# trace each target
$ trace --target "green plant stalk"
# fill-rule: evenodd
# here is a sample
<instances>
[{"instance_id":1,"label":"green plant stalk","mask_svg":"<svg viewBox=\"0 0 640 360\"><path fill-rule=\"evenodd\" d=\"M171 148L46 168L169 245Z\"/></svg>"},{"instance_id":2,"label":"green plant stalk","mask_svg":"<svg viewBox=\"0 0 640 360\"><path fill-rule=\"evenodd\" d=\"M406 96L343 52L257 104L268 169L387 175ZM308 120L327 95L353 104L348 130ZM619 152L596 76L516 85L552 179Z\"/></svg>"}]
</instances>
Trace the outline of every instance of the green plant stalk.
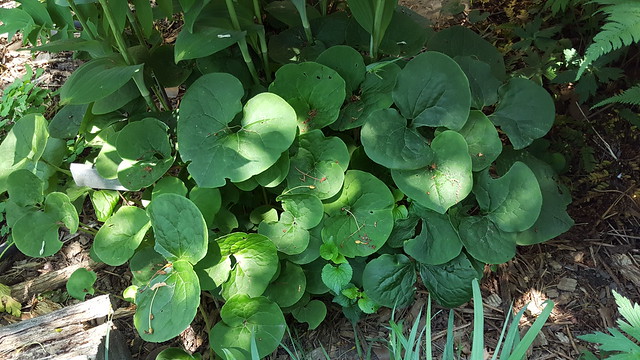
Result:
<instances>
[{"instance_id":1,"label":"green plant stalk","mask_svg":"<svg viewBox=\"0 0 640 360\"><path fill-rule=\"evenodd\" d=\"M270 83L272 81L272 77L269 63L267 42L266 41L266 36L261 32L258 33L259 41L259 46L262 58L263 66L265 73L266 81ZM263 25L262 16L258 0L253 0L254 14L256 18L259 25Z\"/></svg>"},{"instance_id":2,"label":"green plant stalk","mask_svg":"<svg viewBox=\"0 0 640 360\"><path fill-rule=\"evenodd\" d=\"M322 16L326 16L327 15L328 5L328 1L326 0L321 0L320 3L321 12Z\"/></svg>"},{"instance_id":3,"label":"green plant stalk","mask_svg":"<svg viewBox=\"0 0 640 360\"><path fill-rule=\"evenodd\" d=\"M127 18L140 45L144 45L145 50L147 50L147 46L146 48L147 43L143 36L141 28L132 11L128 6L127 9Z\"/></svg>"},{"instance_id":4,"label":"green plant stalk","mask_svg":"<svg viewBox=\"0 0 640 360\"><path fill-rule=\"evenodd\" d=\"M384 7L384 0L377 0L376 3L374 13L374 20L371 41L370 55L372 59L377 59L378 53L378 48L381 41L382 34L381 33L381 26Z\"/></svg>"},{"instance_id":5,"label":"green plant stalk","mask_svg":"<svg viewBox=\"0 0 640 360\"><path fill-rule=\"evenodd\" d=\"M305 34L308 43L311 44L313 43L313 38L312 33L308 19L306 8L306 2L298 0L299 1L292 1L299 13Z\"/></svg>"},{"instance_id":6,"label":"green plant stalk","mask_svg":"<svg viewBox=\"0 0 640 360\"><path fill-rule=\"evenodd\" d=\"M202 301L198 307L200 313L205 323L205 330L208 334L212 327L207 315L207 314L203 306L202 305Z\"/></svg>"},{"instance_id":7,"label":"green plant stalk","mask_svg":"<svg viewBox=\"0 0 640 360\"><path fill-rule=\"evenodd\" d=\"M118 33L116 29L117 29L113 15L105 0L99 0L117 44L118 48L128 66L134 63L128 51L122 34ZM134 74L133 79L141 94L152 111L158 111L158 108L151 98L149 91L144 83L144 77L143 72L139 71Z\"/></svg>"},{"instance_id":8,"label":"green plant stalk","mask_svg":"<svg viewBox=\"0 0 640 360\"><path fill-rule=\"evenodd\" d=\"M57 170L58 171L70 177L72 177L72 173L69 170L63 169L57 166L52 164L45 160L46 159L41 158L40 161L41 161Z\"/></svg>"},{"instance_id":9,"label":"green plant stalk","mask_svg":"<svg viewBox=\"0 0 640 360\"><path fill-rule=\"evenodd\" d=\"M10 248L16 244L12 241L11 241L0 254L0 259L2 259L3 258L5 254L9 249Z\"/></svg>"},{"instance_id":10,"label":"green plant stalk","mask_svg":"<svg viewBox=\"0 0 640 360\"><path fill-rule=\"evenodd\" d=\"M67 0L69 5L75 14L83 28L87 33L87 34L90 38L91 39L95 41L96 37L88 26L86 20L77 7L76 3L72 0Z\"/></svg>"},{"instance_id":11,"label":"green plant stalk","mask_svg":"<svg viewBox=\"0 0 640 360\"><path fill-rule=\"evenodd\" d=\"M260 83L255 66L254 67L253 61L250 55L246 40L243 36L238 42L243 59L247 65L247 66L256 85ZM225 0L226 5L231 19L232 24L235 30L241 31L241 29L235 8L232 0Z\"/></svg>"}]
</instances>

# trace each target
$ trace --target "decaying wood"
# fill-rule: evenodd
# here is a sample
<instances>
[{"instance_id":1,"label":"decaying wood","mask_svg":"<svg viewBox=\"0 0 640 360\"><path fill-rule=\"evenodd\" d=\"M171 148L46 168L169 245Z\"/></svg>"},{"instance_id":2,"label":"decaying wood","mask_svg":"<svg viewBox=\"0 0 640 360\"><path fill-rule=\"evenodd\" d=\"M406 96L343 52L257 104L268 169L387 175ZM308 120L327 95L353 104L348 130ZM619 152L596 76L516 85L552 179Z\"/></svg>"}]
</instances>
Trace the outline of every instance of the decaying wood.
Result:
<instances>
[{"instance_id":1,"label":"decaying wood","mask_svg":"<svg viewBox=\"0 0 640 360\"><path fill-rule=\"evenodd\" d=\"M50 272L21 283L11 286L12 293L11 294L14 299L21 303L29 300L33 296L48 291L56 289L65 284L73 272L78 269L83 267L94 271L105 266L105 264L95 262L88 260L67 267L62 269Z\"/></svg>"},{"instance_id":2,"label":"decaying wood","mask_svg":"<svg viewBox=\"0 0 640 360\"><path fill-rule=\"evenodd\" d=\"M637 287L640 287L640 268L637 267L628 255L624 254L613 254L611 257L615 266L619 270L621 275L628 281L632 283Z\"/></svg>"},{"instance_id":3,"label":"decaying wood","mask_svg":"<svg viewBox=\"0 0 640 360\"><path fill-rule=\"evenodd\" d=\"M0 358L5 360L34 359L51 360L55 359L96 360L104 359L104 345L109 335L109 359L128 360L131 356L121 335L115 330L111 330L112 324L108 318L113 312L109 295L103 295L75 305L38 317L0 328Z\"/></svg>"}]
</instances>

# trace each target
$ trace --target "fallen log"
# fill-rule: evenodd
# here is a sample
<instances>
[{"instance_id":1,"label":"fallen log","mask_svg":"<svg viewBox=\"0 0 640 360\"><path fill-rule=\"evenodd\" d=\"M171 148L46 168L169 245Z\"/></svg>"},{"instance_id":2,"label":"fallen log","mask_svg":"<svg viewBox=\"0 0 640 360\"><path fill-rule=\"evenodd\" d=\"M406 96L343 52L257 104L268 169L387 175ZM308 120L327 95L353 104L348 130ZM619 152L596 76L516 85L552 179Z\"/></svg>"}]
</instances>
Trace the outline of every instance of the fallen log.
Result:
<instances>
[{"instance_id":1,"label":"fallen log","mask_svg":"<svg viewBox=\"0 0 640 360\"><path fill-rule=\"evenodd\" d=\"M105 360L105 344L108 343L108 359L128 360L132 359L123 337L117 330L112 329L113 325L109 317L114 313L109 295L104 295L44 315L0 328L0 359L8 360L31 359L51 360L58 359L83 360Z\"/></svg>"}]
</instances>

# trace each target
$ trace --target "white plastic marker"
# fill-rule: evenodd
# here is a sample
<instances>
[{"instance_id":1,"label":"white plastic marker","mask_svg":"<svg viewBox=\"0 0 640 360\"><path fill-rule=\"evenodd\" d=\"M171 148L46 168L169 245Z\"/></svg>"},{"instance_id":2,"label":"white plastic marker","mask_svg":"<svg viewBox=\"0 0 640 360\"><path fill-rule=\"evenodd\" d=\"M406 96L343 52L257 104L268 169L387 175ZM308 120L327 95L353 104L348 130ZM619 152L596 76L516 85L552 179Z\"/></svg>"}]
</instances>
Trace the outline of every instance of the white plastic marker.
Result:
<instances>
[{"instance_id":1,"label":"white plastic marker","mask_svg":"<svg viewBox=\"0 0 640 360\"><path fill-rule=\"evenodd\" d=\"M127 191L127 189L116 179L106 179L100 175L93 165L89 164L71 163L69 167L76 185L81 186L86 186L95 189L103 189Z\"/></svg>"}]
</instances>

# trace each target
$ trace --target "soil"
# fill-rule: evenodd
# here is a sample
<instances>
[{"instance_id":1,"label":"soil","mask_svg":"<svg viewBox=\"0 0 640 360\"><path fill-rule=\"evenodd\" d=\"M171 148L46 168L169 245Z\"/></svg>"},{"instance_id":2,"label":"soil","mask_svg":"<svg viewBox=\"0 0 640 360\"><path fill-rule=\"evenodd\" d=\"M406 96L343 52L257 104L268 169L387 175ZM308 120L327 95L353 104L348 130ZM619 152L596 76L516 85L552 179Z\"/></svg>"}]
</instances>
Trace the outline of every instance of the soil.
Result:
<instances>
[{"instance_id":1,"label":"soil","mask_svg":"<svg viewBox=\"0 0 640 360\"><path fill-rule=\"evenodd\" d=\"M594 348L576 337L613 326L618 316L612 294L614 290L640 303L640 157L638 150L640 131L609 108L591 113L587 107L579 108L571 89L555 88L559 124L547 136L569 160L568 170L561 179L570 189L574 200L568 210L576 224L570 231L544 244L518 248L518 253L512 261L494 268L486 267L482 287L485 316L485 343L489 352L494 348L510 305L518 310L529 303L525 318L520 325L524 331L540 312L546 299L554 300L555 308L530 352L530 359L577 359L584 348ZM341 313L340 308L328 300L329 314L321 327L310 332L303 325L292 325L292 339L284 343L314 359L322 359L325 349L332 359L359 359L356 342L364 349L371 347L373 359L386 359L383 340L387 338L390 316L410 325L427 303L427 291L419 287L414 305L393 314L387 308L365 318L354 327ZM2 88L24 73L24 64L46 68L39 85L57 89L78 64L67 54L46 55L41 53L33 57L27 52L17 52L21 45L19 39L9 40L0 36L0 84ZM58 254L44 259L30 259L17 253L1 264L0 283L11 285L87 260L91 239L89 235L66 235L65 247ZM131 305L123 300L116 301L122 315L114 324L126 335L134 359L155 359L155 354L168 346L179 346L203 353L206 360L210 358L205 322L200 315L179 338L165 344L153 344L142 341L133 327ZM464 16L445 14L449 1L404 0L399 3L430 18L437 28L465 22ZM52 289L23 303L23 320L77 302L68 298L63 289ZM131 274L126 266L100 268L95 287L99 293L119 294L130 284ZM472 325L472 303L455 309L456 345L463 355L469 353ZM433 330L434 350L440 354L444 344L448 311L434 304ZM579 150L586 145L593 147L595 164L593 171L585 171L581 164ZM478 7L493 14L505 12L500 1L480 1ZM217 316L217 303L204 295L201 301L213 317ZM81 221L92 226L99 227L88 208L81 216ZM3 313L0 317L0 326L22 320ZM569 139L561 127L577 130L581 139ZM289 359L288 353L281 349L272 354L271 359ZM2 7L11 5L2 1Z\"/></svg>"}]
</instances>

